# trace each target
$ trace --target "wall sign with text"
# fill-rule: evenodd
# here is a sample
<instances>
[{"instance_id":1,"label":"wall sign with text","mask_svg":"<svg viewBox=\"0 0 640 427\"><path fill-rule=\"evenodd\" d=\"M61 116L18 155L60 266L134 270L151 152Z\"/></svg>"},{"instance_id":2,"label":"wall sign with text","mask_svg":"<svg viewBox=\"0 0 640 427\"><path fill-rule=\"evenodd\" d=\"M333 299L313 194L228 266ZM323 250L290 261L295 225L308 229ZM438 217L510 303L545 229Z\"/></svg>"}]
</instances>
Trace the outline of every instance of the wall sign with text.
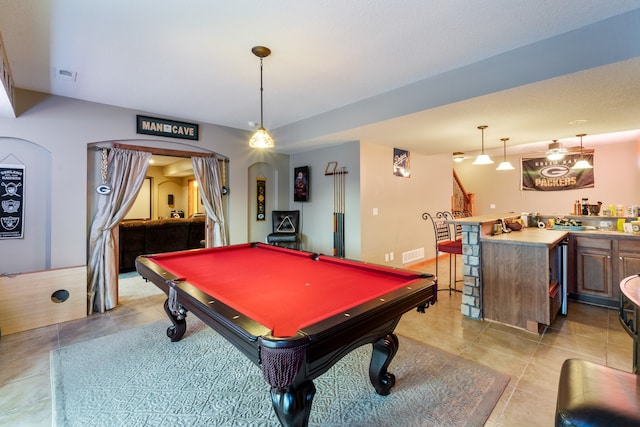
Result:
<instances>
[{"instance_id":1,"label":"wall sign with text","mask_svg":"<svg viewBox=\"0 0 640 427\"><path fill-rule=\"evenodd\" d=\"M258 177L256 180L256 216L256 221L266 221L266 178L262 177Z\"/></svg>"},{"instance_id":2,"label":"wall sign with text","mask_svg":"<svg viewBox=\"0 0 640 427\"><path fill-rule=\"evenodd\" d=\"M593 165L594 157L593 151L580 154L568 154L562 160L556 161L550 161L544 157L532 158L522 158L522 190L537 191L560 191L577 189L594 188L594 169L588 169L576 170L571 167L581 158L583 158Z\"/></svg>"},{"instance_id":3,"label":"wall sign with text","mask_svg":"<svg viewBox=\"0 0 640 427\"><path fill-rule=\"evenodd\" d=\"M198 128L198 124L189 123L137 115L137 133L185 139L195 140L199 140Z\"/></svg>"},{"instance_id":4,"label":"wall sign with text","mask_svg":"<svg viewBox=\"0 0 640 427\"><path fill-rule=\"evenodd\" d=\"M0 164L0 239L12 239L23 238L24 210L24 175L25 169L24 165L18 165Z\"/></svg>"}]
</instances>

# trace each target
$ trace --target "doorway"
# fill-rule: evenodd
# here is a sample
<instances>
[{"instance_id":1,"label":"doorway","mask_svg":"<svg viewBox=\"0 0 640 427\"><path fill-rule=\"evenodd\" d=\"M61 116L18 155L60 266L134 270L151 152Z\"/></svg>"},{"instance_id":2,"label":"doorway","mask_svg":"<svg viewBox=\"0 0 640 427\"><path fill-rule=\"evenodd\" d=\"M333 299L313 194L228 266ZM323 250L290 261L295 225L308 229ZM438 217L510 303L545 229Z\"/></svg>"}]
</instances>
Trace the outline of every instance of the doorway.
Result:
<instances>
[{"instance_id":1,"label":"doorway","mask_svg":"<svg viewBox=\"0 0 640 427\"><path fill-rule=\"evenodd\" d=\"M188 216L191 217L197 214L200 214L204 212L204 208L202 202L199 192L198 183L196 179L189 179L188 182Z\"/></svg>"},{"instance_id":2,"label":"doorway","mask_svg":"<svg viewBox=\"0 0 640 427\"><path fill-rule=\"evenodd\" d=\"M101 170L103 149L119 148L150 153L153 157L158 156L172 159L169 165L153 167L159 169L152 172L147 171L147 177L150 178L151 219L162 217L171 218L172 215L158 215L161 209L167 210L170 203L175 203L179 196L184 202L184 210L189 212L189 217L205 211L200 202L201 198L197 186L192 183L196 182L191 163L191 157L220 157L215 154L210 152L183 151L143 146L128 145L104 142L104 143L88 144L88 157L87 168L89 188L96 188L102 181L102 175ZM87 223L90 228L97 206L97 197L102 197L92 190L88 195L87 202ZM210 246L213 241L213 221L207 216L203 214L205 225L205 245ZM120 233L119 226L112 231L115 238L115 252L121 254L119 238ZM228 179L226 167L223 167L222 185L226 185ZM159 186L170 181L178 186L168 185L159 191ZM116 271L110 272L110 277L117 277L119 265L115 265ZM223 198L223 209L225 216L228 208L225 198ZM172 170L174 177L160 178ZM183 164L179 167L173 166L179 163ZM149 195L144 195L148 203ZM88 239L90 230L88 227L87 234ZM219 158L220 162L228 159ZM194 204L188 202L194 200ZM160 197L161 192L164 197ZM118 284L115 284L117 290Z\"/></svg>"}]
</instances>

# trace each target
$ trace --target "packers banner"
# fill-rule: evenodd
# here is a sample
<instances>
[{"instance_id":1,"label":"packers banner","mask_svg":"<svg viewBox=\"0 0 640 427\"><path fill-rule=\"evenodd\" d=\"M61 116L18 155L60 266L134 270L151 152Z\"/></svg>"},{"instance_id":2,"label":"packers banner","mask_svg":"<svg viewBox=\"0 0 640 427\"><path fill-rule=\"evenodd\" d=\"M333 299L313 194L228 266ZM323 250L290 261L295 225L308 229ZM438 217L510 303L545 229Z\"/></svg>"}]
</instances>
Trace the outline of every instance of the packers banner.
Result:
<instances>
[{"instance_id":1,"label":"packers banner","mask_svg":"<svg viewBox=\"0 0 640 427\"><path fill-rule=\"evenodd\" d=\"M24 200L24 175L25 169L23 165L16 165L0 164L0 239L10 239L23 238Z\"/></svg>"},{"instance_id":2,"label":"packers banner","mask_svg":"<svg viewBox=\"0 0 640 427\"><path fill-rule=\"evenodd\" d=\"M567 154L563 159L556 161L550 161L546 157L534 158L522 158L522 190L537 191L558 191L589 188L594 188L594 169L572 169L572 167L578 160L583 159L587 160L589 164L593 165L594 156L593 151L580 154Z\"/></svg>"}]
</instances>

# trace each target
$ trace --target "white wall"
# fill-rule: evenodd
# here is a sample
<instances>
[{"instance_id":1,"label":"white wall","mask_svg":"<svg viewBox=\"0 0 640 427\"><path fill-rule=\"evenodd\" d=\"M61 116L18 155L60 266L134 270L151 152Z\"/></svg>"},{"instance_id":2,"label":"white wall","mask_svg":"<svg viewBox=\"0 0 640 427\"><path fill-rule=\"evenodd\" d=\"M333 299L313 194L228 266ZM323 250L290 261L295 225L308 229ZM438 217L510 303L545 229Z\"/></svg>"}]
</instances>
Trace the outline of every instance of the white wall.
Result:
<instances>
[{"instance_id":1,"label":"white wall","mask_svg":"<svg viewBox=\"0 0 640 427\"><path fill-rule=\"evenodd\" d=\"M290 208L302 210L303 232L303 250L331 254L333 246L333 177L324 175L327 162L338 161L338 167L347 166L345 219L346 227L346 258L355 259L397 267L407 267L402 262L402 253L424 247L425 254L423 259L415 260L409 264L435 258L435 238L431 222L422 220L422 212L432 213L451 209L451 198L453 190L453 168L450 155L426 156L411 152L411 178L403 178L393 175L393 148L364 142L354 142L325 148L291 156L291 177L295 167L310 166L310 201L294 203L292 194ZM385 261L385 255L394 252L394 260ZM373 208L377 209L378 215L373 215Z\"/></svg>"},{"instance_id":2,"label":"white wall","mask_svg":"<svg viewBox=\"0 0 640 427\"><path fill-rule=\"evenodd\" d=\"M248 210L246 193L249 165L261 161L273 164L287 175L288 157L274 152L252 150L248 145L249 133L241 130L200 123L200 141L190 141L136 134L136 114L150 114L143 112L18 90L16 95L19 114L17 118L0 118L0 140L20 141L24 145L34 144L50 154L50 170L26 160L26 174L30 179L27 191L45 204L45 219L30 219L25 225L26 232L30 233L40 227L46 227L45 238L31 241L0 240L0 272L15 272L16 264L11 261L17 255L16 248L26 246L20 250L27 254L45 250L45 259L28 269L61 268L86 264L88 217L87 211L92 209L96 194L92 180L99 181L99 163L91 164L100 157L98 152L88 153L87 144L105 141L118 141L129 144L154 146L184 150L217 152L233 160L229 164L228 225L230 243L246 242L248 234L247 219ZM7 144L0 143L0 160L15 150ZM29 216L37 207L25 206Z\"/></svg>"},{"instance_id":3,"label":"white wall","mask_svg":"<svg viewBox=\"0 0 640 427\"><path fill-rule=\"evenodd\" d=\"M410 152L411 178L398 177L393 174L393 148L369 143L361 143L361 154L362 260L397 267L406 267L402 262L402 253L424 248L425 254L424 259L410 262L411 264L435 257L435 238L431 222L422 220L422 212L434 213L445 210L450 211L453 185L452 163L450 155L428 156ZM393 260L386 261L385 255L394 253ZM374 207L378 212L377 216L373 214Z\"/></svg>"},{"instance_id":4,"label":"white wall","mask_svg":"<svg viewBox=\"0 0 640 427\"><path fill-rule=\"evenodd\" d=\"M292 178L296 167L309 166L309 202L293 202L293 179L289 179L289 197L291 209L299 209L301 213L301 224L303 236L302 249L329 255L333 254L333 223L334 199L333 176L324 176L328 162L338 162L337 168L346 167L345 184L345 258L354 259L361 259L361 212L360 184L361 180L360 159L360 146L357 141L298 154L291 155L289 172Z\"/></svg>"},{"instance_id":5,"label":"white wall","mask_svg":"<svg viewBox=\"0 0 640 427\"><path fill-rule=\"evenodd\" d=\"M606 204L640 205L640 141L633 143L610 144L590 147L594 149L594 188L580 190L552 191L520 191L521 179L520 156L506 156L516 169L512 171L495 171L502 156L491 152L492 159L497 162L492 165L472 165L472 159L467 159L454 167L467 191L476 195L476 214L481 215L485 214L509 212L536 212L555 215L572 214L574 202L585 197L592 203L600 201ZM523 157L544 156L540 152ZM495 204L495 209L490 208L490 204Z\"/></svg>"}]
</instances>

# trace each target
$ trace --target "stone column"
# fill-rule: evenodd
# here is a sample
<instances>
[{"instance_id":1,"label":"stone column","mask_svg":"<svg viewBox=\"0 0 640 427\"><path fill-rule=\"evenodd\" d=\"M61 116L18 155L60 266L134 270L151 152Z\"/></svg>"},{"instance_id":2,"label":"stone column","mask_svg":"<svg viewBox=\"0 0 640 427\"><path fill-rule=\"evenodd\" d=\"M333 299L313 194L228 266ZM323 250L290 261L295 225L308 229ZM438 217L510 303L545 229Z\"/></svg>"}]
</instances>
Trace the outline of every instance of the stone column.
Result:
<instances>
[{"instance_id":1,"label":"stone column","mask_svg":"<svg viewBox=\"0 0 640 427\"><path fill-rule=\"evenodd\" d=\"M474 319L482 319L482 310L480 266L480 224L462 224L463 262L463 271L464 281L462 297L461 311L464 316Z\"/></svg>"}]
</instances>

